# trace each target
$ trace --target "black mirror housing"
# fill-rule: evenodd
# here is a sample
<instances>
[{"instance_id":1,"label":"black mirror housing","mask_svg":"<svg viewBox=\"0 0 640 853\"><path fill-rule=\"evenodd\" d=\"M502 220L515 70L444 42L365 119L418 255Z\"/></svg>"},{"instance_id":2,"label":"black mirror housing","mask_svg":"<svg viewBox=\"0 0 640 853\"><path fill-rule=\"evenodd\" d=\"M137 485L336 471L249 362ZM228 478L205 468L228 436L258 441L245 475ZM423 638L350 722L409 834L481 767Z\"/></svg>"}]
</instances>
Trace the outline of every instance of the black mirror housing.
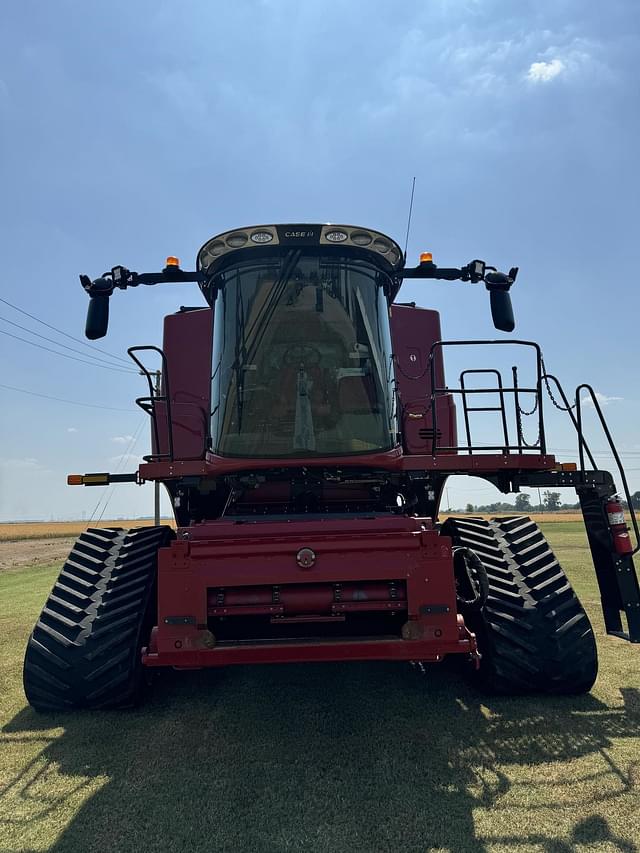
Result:
<instances>
[{"instance_id":1,"label":"black mirror housing","mask_svg":"<svg viewBox=\"0 0 640 853\"><path fill-rule=\"evenodd\" d=\"M496 329L506 332L512 332L515 327L515 322L510 293L506 290L491 289L490 292L490 298L491 312L494 325Z\"/></svg>"},{"instance_id":2,"label":"black mirror housing","mask_svg":"<svg viewBox=\"0 0 640 853\"><path fill-rule=\"evenodd\" d=\"M103 295L90 297L88 306L85 330L86 337L90 340L95 340L103 337L107 334L109 315L109 296Z\"/></svg>"}]
</instances>

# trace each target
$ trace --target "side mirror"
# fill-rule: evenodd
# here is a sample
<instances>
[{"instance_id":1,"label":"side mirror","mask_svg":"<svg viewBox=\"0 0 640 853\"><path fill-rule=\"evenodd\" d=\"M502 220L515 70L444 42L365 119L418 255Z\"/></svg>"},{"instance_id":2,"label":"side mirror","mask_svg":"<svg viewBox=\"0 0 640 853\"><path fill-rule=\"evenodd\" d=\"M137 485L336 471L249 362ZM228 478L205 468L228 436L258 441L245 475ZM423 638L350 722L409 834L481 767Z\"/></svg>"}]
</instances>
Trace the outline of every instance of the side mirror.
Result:
<instances>
[{"instance_id":1,"label":"side mirror","mask_svg":"<svg viewBox=\"0 0 640 853\"><path fill-rule=\"evenodd\" d=\"M491 312L494 325L496 329L506 332L512 332L515 327L515 322L512 304L509 292L505 290L490 290L490 298Z\"/></svg>"},{"instance_id":2,"label":"side mirror","mask_svg":"<svg viewBox=\"0 0 640 853\"><path fill-rule=\"evenodd\" d=\"M90 297L85 328L85 334L88 339L95 340L105 336L108 328L109 310L109 298L113 290L112 282L104 278L99 278L92 282L87 276L80 276L81 284Z\"/></svg>"},{"instance_id":3,"label":"side mirror","mask_svg":"<svg viewBox=\"0 0 640 853\"><path fill-rule=\"evenodd\" d=\"M518 269L513 267L508 275L497 271L488 272L484 278L485 284L490 293L490 301L492 317L495 328L507 332L512 332L515 327L515 322L509 290L516 278Z\"/></svg>"},{"instance_id":4,"label":"side mirror","mask_svg":"<svg viewBox=\"0 0 640 853\"><path fill-rule=\"evenodd\" d=\"M109 310L109 296L91 296L89 302L86 321L85 332L86 337L91 340L95 340L105 336L108 328Z\"/></svg>"}]
</instances>

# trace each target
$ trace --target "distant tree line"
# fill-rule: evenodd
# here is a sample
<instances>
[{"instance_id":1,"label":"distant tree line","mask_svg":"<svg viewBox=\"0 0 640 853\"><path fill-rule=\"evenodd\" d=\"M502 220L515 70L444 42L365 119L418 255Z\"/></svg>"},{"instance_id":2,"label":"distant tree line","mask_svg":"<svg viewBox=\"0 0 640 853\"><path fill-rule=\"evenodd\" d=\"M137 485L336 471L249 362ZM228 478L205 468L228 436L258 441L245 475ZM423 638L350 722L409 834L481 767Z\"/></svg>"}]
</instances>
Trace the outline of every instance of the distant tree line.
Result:
<instances>
[{"instance_id":1,"label":"distant tree line","mask_svg":"<svg viewBox=\"0 0 640 853\"><path fill-rule=\"evenodd\" d=\"M467 504L464 511L470 513L476 512L484 514L488 513L516 511L520 513L535 512L554 512L576 510L580 509L580 502L570 503L562 503L560 499L560 493L553 491L544 491L542 503L532 504L530 496L524 493L517 493L514 503L500 501L484 505ZM634 509L640 509L640 490L631 495L631 503ZM621 500L623 508L628 509L627 501Z\"/></svg>"}]
</instances>

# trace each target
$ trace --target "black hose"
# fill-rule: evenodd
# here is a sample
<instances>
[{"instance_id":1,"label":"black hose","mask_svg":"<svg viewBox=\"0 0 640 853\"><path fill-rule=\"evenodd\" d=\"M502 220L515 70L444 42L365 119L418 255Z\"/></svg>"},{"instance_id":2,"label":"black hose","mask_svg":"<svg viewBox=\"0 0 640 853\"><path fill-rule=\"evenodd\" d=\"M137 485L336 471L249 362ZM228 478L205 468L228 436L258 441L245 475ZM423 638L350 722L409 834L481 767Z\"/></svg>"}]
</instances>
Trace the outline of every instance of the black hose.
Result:
<instances>
[{"instance_id":1,"label":"black hose","mask_svg":"<svg viewBox=\"0 0 640 853\"><path fill-rule=\"evenodd\" d=\"M452 550L454 573L456 584L456 596L459 606L466 611L478 611L485 605L489 594L489 581L485 567L477 553L465 546L456 546Z\"/></svg>"}]
</instances>

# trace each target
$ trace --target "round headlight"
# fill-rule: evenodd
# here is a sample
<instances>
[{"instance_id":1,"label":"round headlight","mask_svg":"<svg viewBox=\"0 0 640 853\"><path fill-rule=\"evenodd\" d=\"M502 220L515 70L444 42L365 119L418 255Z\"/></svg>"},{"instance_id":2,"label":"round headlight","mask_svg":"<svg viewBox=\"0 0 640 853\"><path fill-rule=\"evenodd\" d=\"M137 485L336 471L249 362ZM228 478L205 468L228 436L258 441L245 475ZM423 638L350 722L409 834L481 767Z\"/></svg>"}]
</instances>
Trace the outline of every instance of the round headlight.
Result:
<instances>
[{"instance_id":1,"label":"round headlight","mask_svg":"<svg viewBox=\"0 0 640 853\"><path fill-rule=\"evenodd\" d=\"M374 241L373 246L374 249L383 254L387 253L390 249L391 245L385 240L379 238Z\"/></svg>"},{"instance_id":2,"label":"round headlight","mask_svg":"<svg viewBox=\"0 0 640 853\"><path fill-rule=\"evenodd\" d=\"M237 248L241 247L246 244L248 238L245 233L238 232L230 235L226 239L226 244L231 248Z\"/></svg>"},{"instance_id":3,"label":"round headlight","mask_svg":"<svg viewBox=\"0 0 640 853\"><path fill-rule=\"evenodd\" d=\"M336 243L342 242L348 239L348 235L343 231L337 230L333 230L325 233L325 238L330 241Z\"/></svg>"},{"instance_id":4,"label":"round headlight","mask_svg":"<svg viewBox=\"0 0 640 853\"><path fill-rule=\"evenodd\" d=\"M351 233L351 241L356 245L361 246L365 246L369 245L372 241L372 237L369 233L362 231L355 231Z\"/></svg>"},{"instance_id":5,"label":"round headlight","mask_svg":"<svg viewBox=\"0 0 640 853\"><path fill-rule=\"evenodd\" d=\"M273 235L271 232L264 230L260 230L258 231L254 231L250 236L251 241L258 244L263 244L271 242L273 239Z\"/></svg>"},{"instance_id":6,"label":"round headlight","mask_svg":"<svg viewBox=\"0 0 640 853\"><path fill-rule=\"evenodd\" d=\"M224 252L226 248L225 244L221 241L216 241L208 246L206 254L215 258L219 256Z\"/></svg>"}]
</instances>

